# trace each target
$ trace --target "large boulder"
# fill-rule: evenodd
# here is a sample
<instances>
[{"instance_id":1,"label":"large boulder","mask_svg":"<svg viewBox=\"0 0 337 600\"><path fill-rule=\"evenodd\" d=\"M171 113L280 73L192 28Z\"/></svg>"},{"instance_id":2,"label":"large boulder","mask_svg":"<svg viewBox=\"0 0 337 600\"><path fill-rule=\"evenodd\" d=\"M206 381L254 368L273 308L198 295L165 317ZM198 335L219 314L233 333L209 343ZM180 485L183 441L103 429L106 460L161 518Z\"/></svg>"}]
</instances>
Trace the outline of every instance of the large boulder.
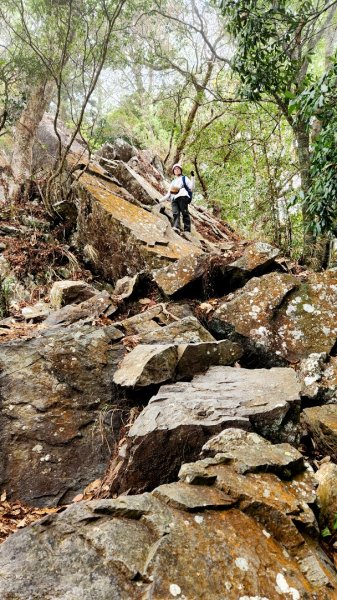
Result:
<instances>
[{"instance_id":1,"label":"large boulder","mask_svg":"<svg viewBox=\"0 0 337 600\"><path fill-rule=\"evenodd\" d=\"M293 370L279 368L250 370L219 366L210 368L205 374L195 376L190 383L180 383L162 386L157 395L153 397L129 430L126 442L111 468L111 472L115 472L117 476L112 476L111 489L112 493L122 493L129 489L133 494L152 489L155 485L173 480L177 474L183 456L186 461L196 459L204 443L213 435L228 427L237 427L247 430L256 430L274 441L294 441L298 439L298 424L300 404L299 393L299 385Z\"/></svg>"},{"instance_id":2,"label":"large boulder","mask_svg":"<svg viewBox=\"0 0 337 600\"><path fill-rule=\"evenodd\" d=\"M124 347L113 342L122 336L113 326L102 328L76 326L70 329L59 328L44 331L39 337L8 342L1 345L0 366L1 370L0 393L2 400L0 417L1 433L0 489L6 489L8 497L22 500L36 506L49 506L68 502L90 482L103 474L109 461L111 444L118 438L121 415L121 393L117 396L113 382L113 374L125 351ZM109 413L109 404L113 410Z\"/></svg>"},{"instance_id":3,"label":"large boulder","mask_svg":"<svg viewBox=\"0 0 337 600\"><path fill-rule=\"evenodd\" d=\"M230 280L230 287L234 289L245 283L249 279L266 273L270 270L274 270L277 266L275 260L280 253L279 249L273 247L269 244L262 242L254 242L246 247L241 257L227 266L227 276Z\"/></svg>"},{"instance_id":4,"label":"large boulder","mask_svg":"<svg viewBox=\"0 0 337 600\"><path fill-rule=\"evenodd\" d=\"M101 149L97 152L96 156L100 158L105 158L109 160L120 160L126 162L128 162L130 159L138 154L138 150L132 145L122 138L118 138L112 143L108 142L103 145Z\"/></svg>"},{"instance_id":5,"label":"large boulder","mask_svg":"<svg viewBox=\"0 0 337 600\"><path fill-rule=\"evenodd\" d=\"M108 181L102 180L93 174L84 172L77 185L77 195L76 202L78 213L76 240L77 245L80 250L90 246L92 259L95 268L106 280L114 283L119 279L127 275L132 276L139 271L159 268L180 257L203 252L192 243L183 239L172 230L168 223L167 219L158 213L152 213L125 199L119 191L116 185Z\"/></svg>"},{"instance_id":6,"label":"large boulder","mask_svg":"<svg viewBox=\"0 0 337 600\"><path fill-rule=\"evenodd\" d=\"M315 474L315 477L318 482L317 494L319 502L320 516L322 525L327 525L332 533L334 532L336 523L337 505L337 489L336 485L337 477L337 465L331 462L323 463Z\"/></svg>"},{"instance_id":7,"label":"large boulder","mask_svg":"<svg viewBox=\"0 0 337 600\"><path fill-rule=\"evenodd\" d=\"M292 275L277 273L273 273L252 279L228 301L221 304L212 316L210 324L213 331L220 335L228 337L243 336L249 340L262 351L269 352L289 362L297 362L313 353L330 353L335 344L337 335L336 310L337 294L337 273L330 271L311 274L309 280L302 283Z\"/></svg>"},{"instance_id":8,"label":"large boulder","mask_svg":"<svg viewBox=\"0 0 337 600\"><path fill-rule=\"evenodd\" d=\"M295 450L291 450L284 445L278 445L275 449L260 439L255 435L228 430L224 435L227 448L224 453L224 438L220 436L212 441L212 452L215 456L182 466L179 475L180 481L194 485L213 485L228 496L237 499L237 507L245 513L254 517L263 526L265 535L282 544L286 552L285 555L295 559L299 567L309 581L317 588L321 589L322 595L317 597L326 597L322 588L333 586L336 575L335 570L320 547L318 539L318 525L311 508L315 502L317 483L311 469L305 469ZM209 444L202 451L209 454ZM270 593L267 598L277 597ZM248 456L252 450L252 458Z\"/></svg>"},{"instance_id":9,"label":"large boulder","mask_svg":"<svg viewBox=\"0 0 337 600\"><path fill-rule=\"evenodd\" d=\"M327 405L308 408L304 410L301 416L304 427L314 440L316 447L325 455L329 455L335 463L337 460L337 404L327 404Z\"/></svg>"},{"instance_id":10,"label":"large boulder","mask_svg":"<svg viewBox=\"0 0 337 600\"><path fill-rule=\"evenodd\" d=\"M49 516L10 537L0 548L0 595L3 600L30 600L34 598L54 600L93 600L134 600L142 598L179 599L246 600L250 599L291 600L334 600L337 590L337 578L330 561L322 555L318 542L309 535L317 528L314 515L308 505L314 494L310 473L304 471L286 483L270 472L237 474L220 456L182 467L180 482L159 486L153 493L73 504L62 513ZM197 481L198 473L204 474L207 485ZM271 456L269 449L262 445L261 454L265 451Z\"/></svg>"}]
</instances>

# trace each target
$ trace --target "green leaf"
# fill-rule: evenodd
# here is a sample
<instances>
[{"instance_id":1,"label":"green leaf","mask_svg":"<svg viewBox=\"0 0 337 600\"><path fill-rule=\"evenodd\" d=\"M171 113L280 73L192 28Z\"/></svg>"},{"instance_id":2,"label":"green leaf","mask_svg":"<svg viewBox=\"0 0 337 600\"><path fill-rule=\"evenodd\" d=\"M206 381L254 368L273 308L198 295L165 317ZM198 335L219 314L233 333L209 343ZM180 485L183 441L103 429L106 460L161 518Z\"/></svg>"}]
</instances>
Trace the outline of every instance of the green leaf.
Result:
<instances>
[{"instance_id":1,"label":"green leaf","mask_svg":"<svg viewBox=\"0 0 337 600\"><path fill-rule=\"evenodd\" d=\"M329 528L327 527L325 527L321 532L322 537L325 538L331 536L331 533Z\"/></svg>"}]
</instances>

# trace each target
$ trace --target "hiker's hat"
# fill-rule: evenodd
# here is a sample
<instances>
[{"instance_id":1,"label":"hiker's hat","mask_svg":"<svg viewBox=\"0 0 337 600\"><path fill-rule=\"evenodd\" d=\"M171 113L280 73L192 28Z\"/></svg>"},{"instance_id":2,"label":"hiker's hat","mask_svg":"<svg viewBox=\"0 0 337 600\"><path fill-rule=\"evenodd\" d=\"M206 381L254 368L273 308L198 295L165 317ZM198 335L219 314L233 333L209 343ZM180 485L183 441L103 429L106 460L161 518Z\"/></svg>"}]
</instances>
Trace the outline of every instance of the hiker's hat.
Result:
<instances>
[{"instance_id":1,"label":"hiker's hat","mask_svg":"<svg viewBox=\"0 0 337 600\"><path fill-rule=\"evenodd\" d=\"M177 167L181 168L180 169L182 173L182 166L180 164L176 163L177 164L174 164L172 168L172 169L173 174L176 167Z\"/></svg>"}]
</instances>

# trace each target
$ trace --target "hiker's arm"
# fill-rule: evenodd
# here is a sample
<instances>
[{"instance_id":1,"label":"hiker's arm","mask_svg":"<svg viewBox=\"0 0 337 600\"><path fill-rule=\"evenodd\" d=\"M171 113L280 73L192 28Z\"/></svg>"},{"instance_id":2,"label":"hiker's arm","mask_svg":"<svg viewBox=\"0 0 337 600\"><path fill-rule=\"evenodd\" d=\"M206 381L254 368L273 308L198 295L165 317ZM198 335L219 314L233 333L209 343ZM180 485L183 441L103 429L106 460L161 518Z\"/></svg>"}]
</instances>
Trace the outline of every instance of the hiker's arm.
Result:
<instances>
[{"instance_id":1,"label":"hiker's arm","mask_svg":"<svg viewBox=\"0 0 337 600\"><path fill-rule=\"evenodd\" d=\"M170 184L168 192L163 196L161 198L159 201L159 202L163 202L169 200L171 195L172 183L171 181L171 184Z\"/></svg>"},{"instance_id":2,"label":"hiker's arm","mask_svg":"<svg viewBox=\"0 0 337 600\"><path fill-rule=\"evenodd\" d=\"M185 180L187 185L191 192L193 192L195 185L195 180L194 173L192 170L191 174L191 178L186 177ZM193 176L192 174L193 172Z\"/></svg>"},{"instance_id":3,"label":"hiker's arm","mask_svg":"<svg viewBox=\"0 0 337 600\"><path fill-rule=\"evenodd\" d=\"M169 200L170 196L170 190L169 190L166 195L162 196L159 201L159 202L163 202L167 200Z\"/></svg>"}]
</instances>

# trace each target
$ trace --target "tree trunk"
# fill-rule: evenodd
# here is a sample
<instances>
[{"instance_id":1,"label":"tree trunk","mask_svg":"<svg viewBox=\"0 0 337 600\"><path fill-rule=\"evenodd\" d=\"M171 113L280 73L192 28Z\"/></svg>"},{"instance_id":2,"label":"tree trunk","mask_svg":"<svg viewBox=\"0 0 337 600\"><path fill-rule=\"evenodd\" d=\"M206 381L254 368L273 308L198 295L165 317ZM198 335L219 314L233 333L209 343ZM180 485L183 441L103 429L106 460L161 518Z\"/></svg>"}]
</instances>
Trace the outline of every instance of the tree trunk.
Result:
<instances>
[{"instance_id":1,"label":"tree trunk","mask_svg":"<svg viewBox=\"0 0 337 600\"><path fill-rule=\"evenodd\" d=\"M297 151L301 181L301 187L305 198L311 186L310 167L309 134L304 124L300 124L294 129L297 145ZM314 257L315 237L313 233L309 228L311 218L308 212L305 199L302 206L303 230L303 260L306 265L310 266L311 262Z\"/></svg>"},{"instance_id":2,"label":"tree trunk","mask_svg":"<svg viewBox=\"0 0 337 600\"><path fill-rule=\"evenodd\" d=\"M53 83L49 81L45 81L36 85L32 90L27 103L16 125L15 130L14 145L11 166L15 181L19 186L23 184L31 178L33 145L35 140L38 127L42 119L44 113L51 99L53 91Z\"/></svg>"},{"instance_id":3,"label":"tree trunk","mask_svg":"<svg viewBox=\"0 0 337 600\"><path fill-rule=\"evenodd\" d=\"M193 101L192 106L189 113L178 144L176 150L173 160L173 164L180 162L181 158L191 131L196 115L202 101L206 88L211 76L214 64L211 60L208 64L204 79L201 84L195 83L196 95Z\"/></svg>"}]
</instances>

